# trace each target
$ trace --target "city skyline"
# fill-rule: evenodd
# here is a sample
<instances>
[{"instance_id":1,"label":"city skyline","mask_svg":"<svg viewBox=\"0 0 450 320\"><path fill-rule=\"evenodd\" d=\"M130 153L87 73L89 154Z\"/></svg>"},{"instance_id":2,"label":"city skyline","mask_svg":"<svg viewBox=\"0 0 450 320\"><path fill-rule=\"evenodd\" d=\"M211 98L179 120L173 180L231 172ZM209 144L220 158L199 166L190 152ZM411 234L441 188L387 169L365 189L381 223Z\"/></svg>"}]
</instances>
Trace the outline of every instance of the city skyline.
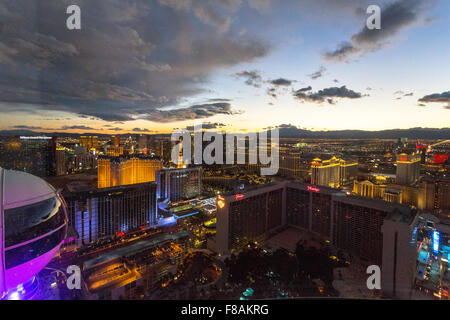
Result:
<instances>
[{"instance_id":1,"label":"city skyline","mask_svg":"<svg viewBox=\"0 0 450 320\"><path fill-rule=\"evenodd\" d=\"M110 1L106 4L74 1L81 9L82 30L66 30L65 25L67 4L45 1L29 6L23 6L20 1L6 1L0 5L1 32L0 57L0 72L3 80L0 86L0 130L28 129L41 132L99 133L108 134L139 133L169 133L176 128L184 128L202 122L206 128L238 132L262 130L271 126L291 125L314 130L340 130L347 129L376 130L421 127L448 128L450 96L448 78L450 67L446 62L450 44L444 40L450 29L448 4L443 1L377 1L381 8L381 30L365 30L366 10L372 1L317 1L223 0L199 2L162 0L148 1L134 0L124 4L119 1Z\"/></svg>"}]
</instances>

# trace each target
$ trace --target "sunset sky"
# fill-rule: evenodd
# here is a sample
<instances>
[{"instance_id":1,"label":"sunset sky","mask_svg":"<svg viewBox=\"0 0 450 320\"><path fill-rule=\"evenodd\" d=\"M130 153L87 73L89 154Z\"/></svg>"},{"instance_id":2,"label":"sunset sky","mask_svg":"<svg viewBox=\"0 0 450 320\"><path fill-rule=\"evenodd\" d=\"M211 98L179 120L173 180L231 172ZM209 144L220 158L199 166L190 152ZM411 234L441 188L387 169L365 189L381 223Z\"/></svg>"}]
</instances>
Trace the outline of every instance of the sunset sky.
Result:
<instances>
[{"instance_id":1,"label":"sunset sky","mask_svg":"<svg viewBox=\"0 0 450 320\"><path fill-rule=\"evenodd\" d=\"M93 0L48 1L2 0L0 7L0 130L26 129L53 132L143 133L168 132L203 122L206 128L234 131L256 130L287 124L315 130L355 129L372 130L419 127L450 127L450 2L446 0L394 0L390 1L324 0ZM67 30L66 25L66 7L76 3L81 9L81 30ZM372 4L381 6L381 30L366 29L367 7Z\"/></svg>"}]
</instances>

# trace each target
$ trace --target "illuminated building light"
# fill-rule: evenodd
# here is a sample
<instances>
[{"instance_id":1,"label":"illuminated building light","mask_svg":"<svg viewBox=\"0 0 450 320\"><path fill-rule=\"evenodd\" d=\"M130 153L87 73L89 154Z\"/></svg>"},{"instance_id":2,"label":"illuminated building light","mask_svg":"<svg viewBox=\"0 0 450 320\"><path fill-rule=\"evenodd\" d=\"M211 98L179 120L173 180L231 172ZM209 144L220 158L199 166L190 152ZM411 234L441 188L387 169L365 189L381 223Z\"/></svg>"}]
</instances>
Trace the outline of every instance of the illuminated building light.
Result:
<instances>
[{"instance_id":1,"label":"illuminated building light","mask_svg":"<svg viewBox=\"0 0 450 320\"><path fill-rule=\"evenodd\" d=\"M225 207L225 201L223 200L218 200L217 202L217 206L221 209Z\"/></svg>"},{"instance_id":2,"label":"illuminated building light","mask_svg":"<svg viewBox=\"0 0 450 320\"><path fill-rule=\"evenodd\" d=\"M190 213L182 216L178 216L174 215L176 219L184 218L190 216L198 214L199 213L198 211L196 212Z\"/></svg>"},{"instance_id":3,"label":"illuminated building light","mask_svg":"<svg viewBox=\"0 0 450 320\"><path fill-rule=\"evenodd\" d=\"M439 247L440 235L438 231L433 231L433 251L434 253L438 253L439 249Z\"/></svg>"},{"instance_id":4,"label":"illuminated building light","mask_svg":"<svg viewBox=\"0 0 450 320\"><path fill-rule=\"evenodd\" d=\"M236 202L237 201L242 200L246 197L245 196L244 194L236 194L235 197Z\"/></svg>"},{"instance_id":5,"label":"illuminated building light","mask_svg":"<svg viewBox=\"0 0 450 320\"><path fill-rule=\"evenodd\" d=\"M311 186L307 186L307 190L309 191L316 192L316 193L320 192L320 189L316 187Z\"/></svg>"}]
</instances>

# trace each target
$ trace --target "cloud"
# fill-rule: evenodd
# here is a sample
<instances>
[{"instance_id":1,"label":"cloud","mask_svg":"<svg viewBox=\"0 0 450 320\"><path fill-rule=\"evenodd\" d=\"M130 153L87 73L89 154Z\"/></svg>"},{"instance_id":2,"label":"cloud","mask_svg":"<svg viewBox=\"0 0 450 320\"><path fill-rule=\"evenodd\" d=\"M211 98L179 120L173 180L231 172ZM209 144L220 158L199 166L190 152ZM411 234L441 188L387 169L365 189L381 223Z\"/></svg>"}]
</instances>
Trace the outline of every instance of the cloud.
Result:
<instances>
[{"instance_id":1,"label":"cloud","mask_svg":"<svg viewBox=\"0 0 450 320\"><path fill-rule=\"evenodd\" d=\"M253 35L239 37L238 30L227 29L229 22L225 14L217 13L212 1L158 0L118 0L100 1L78 0L74 1L82 8L82 31L70 31L65 28L67 2L44 0L31 3L25 0L3 0L0 5L0 20L3 24L0 45L0 103L0 112L11 112L18 111L39 113L43 110L62 111L109 121L128 121L140 118L169 106L176 106L185 99L204 92L207 81L216 71L242 63L248 63L265 56L271 51L271 45ZM213 28L201 26L206 23L218 26Z\"/></svg>"},{"instance_id":2,"label":"cloud","mask_svg":"<svg viewBox=\"0 0 450 320\"><path fill-rule=\"evenodd\" d=\"M435 93L428 95L426 95L418 100L418 102L427 103L448 103L446 104L448 105L443 108L449 109L450 105L450 91L446 91L448 92L436 93Z\"/></svg>"},{"instance_id":3,"label":"cloud","mask_svg":"<svg viewBox=\"0 0 450 320\"><path fill-rule=\"evenodd\" d=\"M391 38L399 34L402 30L419 23L424 20L423 16L429 7L428 1L424 0L398 0L398 1L390 3L381 10L381 29L376 29L370 30L364 25L362 29L357 33L352 35L350 40L342 43L333 51L325 52L324 59L339 62L348 60L351 56L364 54L370 52L376 51L386 46Z\"/></svg>"},{"instance_id":4,"label":"cloud","mask_svg":"<svg viewBox=\"0 0 450 320\"><path fill-rule=\"evenodd\" d=\"M265 13L269 11L271 7L271 0L248 0L248 5L251 9L252 8L261 13Z\"/></svg>"},{"instance_id":5,"label":"cloud","mask_svg":"<svg viewBox=\"0 0 450 320\"><path fill-rule=\"evenodd\" d=\"M306 87L296 90L298 91L295 92L302 92L311 91L312 89L312 87L310 86Z\"/></svg>"},{"instance_id":6,"label":"cloud","mask_svg":"<svg viewBox=\"0 0 450 320\"><path fill-rule=\"evenodd\" d=\"M325 59L328 60L338 62L347 61L348 57L354 54L361 52L361 50L353 46L351 43L347 42L342 42L338 47L338 48L333 51L326 52L324 56Z\"/></svg>"},{"instance_id":7,"label":"cloud","mask_svg":"<svg viewBox=\"0 0 450 320\"><path fill-rule=\"evenodd\" d=\"M21 125L14 125L16 126L12 126L14 127L12 128L19 129L36 130L43 129L43 128L39 126L35 126Z\"/></svg>"},{"instance_id":8,"label":"cloud","mask_svg":"<svg viewBox=\"0 0 450 320\"><path fill-rule=\"evenodd\" d=\"M238 111L232 110L231 104L222 102L224 103L215 103L207 104L195 105L185 108L166 110L156 110L151 112L146 115L145 119L155 122L169 122L191 120L208 118L217 115L228 115L241 114L243 111Z\"/></svg>"},{"instance_id":9,"label":"cloud","mask_svg":"<svg viewBox=\"0 0 450 320\"><path fill-rule=\"evenodd\" d=\"M97 130L95 128L83 125L75 125L71 126L62 126L60 130Z\"/></svg>"},{"instance_id":10,"label":"cloud","mask_svg":"<svg viewBox=\"0 0 450 320\"><path fill-rule=\"evenodd\" d=\"M277 98L276 89L274 88L268 88L266 91L267 94L273 98L277 99L275 98Z\"/></svg>"},{"instance_id":11,"label":"cloud","mask_svg":"<svg viewBox=\"0 0 450 320\"><path fill-rule=\"evenodd\" d=\"M215 10L215 6L210 3L206 1L195 1L191 4L193 5L193 9L195 16L205 23L212 26L216 26L221 32L227 32L231 24L231 18L222 16L219 12Z\"/></svg>"},{"instance_id":12,"label":"cloud","mask_svg":"<svg viewBox=\"0 0 450 320\"><path fill-rule=\"evenodd\" d=\"M346 85L341 87L331 87L320 90L317 92L313 92L307 93L305 92L310 90L310 87L304 88L298 90L293 92L293 96L297 99L303 102L305 101L309 102L322 103L326 101L330 104L334 104L337 102L332 98L339 98L358 99L363 97L362 94L346 88Z\"/></svg>"},{"instance_id":13,"label":"cloud","mask_svg":"<svg viewBox=\"0 0 450 320\"><path fill-rule=\"evenodd\" d=\"M207 100L209 101L207 102L230 102L233 100L226 98L212 98Z\"/></svg>"},{"instance_id":14,"label":"cloud","mask_svg":"<svg viewBox=\"0 0 450 320\"><path fill-rule=\"evenodd\" d=\"M132 131L135 132L151 132L153 131L145 128L140 129L142 128L133 128Z\"/></svg>"},{"instance_id":15,"label":"cloud","mask_svg":"<svg viewBox=\"0 0 450 320\"><path fill-rule=\"evenodd\" d=\"M123 131L123 129L118 127L115 127L107 130L116 131Z\"/></svg>"},{"instance_id":16,"label":"cloud","mask_svg":"<svg viewBox=\"0 0 450 320\"><path fill-rule=\"evenodd\" d=\"M413 95L412 91L411 93L405 93L404 96L413 96Z\"/></svg>"},{"instance_id":17,"label":"cloud","mask_svg":"<svg viewBox=\"0 0 450 320\"><path fill-rule=\"evenodd\" d=\"M245 80L245 84L258 88L261 86L262 78L260 72L256 70L251 70L253 71L242 71L234 74L235 79L244 78Z\"/></svg>"},{"instance_id":18,"label":"cloud","mask_svg":"<svg viewBox=\"0 0 450 320\"><path fill-rule=\"evenodd\" d=\"M291 80L286 79L282 78L278 78L278 79L271 80L268 82L276 86L289 86L291 85L293 81Z\"/></svg>"},{"instance_id":19,"label":"cloud","mask_svg":"<svg viewBox=\"0 0 450 320\"><path fill-rule=\"evenodd\" d=\"M313 73L308 75L310 78L314 80L323 76L323 74L326 70L327 69L323 66L321 66L318 71L317 71Z\"/></svg>"},{"instance_id":20,"label":"cloud","mask_svg":"<svg viewBox=\"0 0 450 320\"><path fill-rule=\"evenodd\" d=\"M226 126L225 124L216 122L215 123L207 122L206 123L202 123L202 129L207 129L205 130L211 129L215 129ZM186 130L192 131L194 130L194 126L188 126L187 125Z\"/></svg>"}]
</instances>

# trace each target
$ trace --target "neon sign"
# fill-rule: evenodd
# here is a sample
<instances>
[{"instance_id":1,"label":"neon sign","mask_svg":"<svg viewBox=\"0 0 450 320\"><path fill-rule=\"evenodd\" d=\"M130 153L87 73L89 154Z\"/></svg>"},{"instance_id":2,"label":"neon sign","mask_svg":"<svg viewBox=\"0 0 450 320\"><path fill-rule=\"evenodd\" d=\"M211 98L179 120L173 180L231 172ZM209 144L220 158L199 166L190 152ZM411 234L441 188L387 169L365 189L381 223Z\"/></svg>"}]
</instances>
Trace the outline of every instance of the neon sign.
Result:
<instances>
[{"instance_id":1,"label":"neon sign","mask_svg":"<svg viewBox=\"0 0 450 320\"><path fill-rule=\"evenodd\" d=\"M316 193L320 192L320 189L316 187L311 186L307 186L307 190L309 191L316 192Z\"/></svg>"},{"instance_id":2,"label":"neon sign","mask_svg":"<svg viewBox=\"0 0 450 320\"><path fill-rule=\"evenodd\" d=\"M236 194L235 196L235 200L239 201L240 200L244 199L245 197L245 195L243 194Z\"/></svg>"}]
</instances>

